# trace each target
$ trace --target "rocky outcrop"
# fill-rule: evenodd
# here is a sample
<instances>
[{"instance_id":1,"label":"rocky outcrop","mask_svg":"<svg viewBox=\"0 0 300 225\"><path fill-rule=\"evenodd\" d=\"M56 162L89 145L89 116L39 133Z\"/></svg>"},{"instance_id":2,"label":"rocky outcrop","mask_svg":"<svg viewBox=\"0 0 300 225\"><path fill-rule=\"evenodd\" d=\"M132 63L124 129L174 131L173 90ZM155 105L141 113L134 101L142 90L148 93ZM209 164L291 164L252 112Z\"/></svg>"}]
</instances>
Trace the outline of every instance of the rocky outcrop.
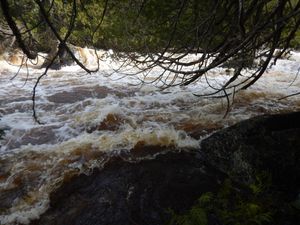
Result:
<instances>
[{"instance_id":1,"label":"rocky outcrop","mask_svg":"<svg viewBox=\"0 0 300 225\"><path fill-rule=\"evenodd\" d=\"M223 174L204 164L202 159L198 153L179 152L181 153L170 153L158 156L155 160L145 160L138 162L131 162L125 161L120 158L112 158L102 171L96 170L91 176L81 175L75 178L51 195L51 207L40 219L31 224L52 225L95 225L99 224L104 225L112 224L121 225L133 224L154 225L164 224L168 221L169 217L168 209L173 208L176 212L181 212L189 208L194 202L196 198L205 192L216 190L225 178Z\"/></svg>"},{"instance_id":2,"label":"rocky outcrop","mask_svg":"<svg viewBox=\"0 0 300 225\"><path fill-rule=\"evenodd\" d=\"M269 173L272 177L272 183L281 190L296 194L300 187L300 112L295 113L269 116L263 116L250 119L237 124L231 127L218 132L202 142L202 149L208 162L213 166L228 174L233 179L239 182L248 183L253 182L257 173L263 171Z\"/></svg>"},{"instance_id":3,"label":"rocky outcrop","mask_svg":"<svg viewBox=\"0 0 300 225\"><path fill-rule=\"evenodd\" d=\"M170 219L168 209L172 209L176 212L184 212L194 204L201 194L208 192L216 192L225 179L229 178L234 182L234 187L237 191L254 181L257 173L264 171L270 174L273 182L268 193L272 202L267 203L268 207L274 209L274 224L297 224L300 220L299 216L290 213L290 209L285 210L286 204L279 205L282 200L286 202L296 202L300 187L300 112L283 115L264 116L251 119L240 123L232 127L220 131L203 141L201 149L196 152L174 152L160 155L154 159L132 162L119 158L111 158L103 169L94 171L90 176L82 175L75 177L51 194L51 207L36 221L31 224L56 225L60 224L71 225L88 224L117 225L135 224L152 225L165 224ZM208 219L209 224L222 224L216 216L212 214ZM267 205L264 201L260 205Z\"/></svg>"}]
</instances>

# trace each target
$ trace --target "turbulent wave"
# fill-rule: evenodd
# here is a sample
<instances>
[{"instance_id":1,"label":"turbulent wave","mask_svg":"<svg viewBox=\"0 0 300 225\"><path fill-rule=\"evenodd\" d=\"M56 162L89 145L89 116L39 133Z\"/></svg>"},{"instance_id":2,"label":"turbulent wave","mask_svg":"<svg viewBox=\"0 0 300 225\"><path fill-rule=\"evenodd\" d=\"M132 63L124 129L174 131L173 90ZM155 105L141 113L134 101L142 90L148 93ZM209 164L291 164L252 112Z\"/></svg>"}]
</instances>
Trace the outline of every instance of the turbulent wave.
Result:
<instances>
[{"instance_id":1,"label":"turbulent wave","mask_svg":"<svg viewBox=\"0 0 300 225\"><path fill-rule=\"evenodd\" d=\"M0 90L1 114L0 127L5 133L1 141L0 160L0 224L28 223L46 210L49 205L49 193L58 187L62 182L79 173L89 173L94 167L102 167L110 155L126 153L134 159L150 156L166 150L177 150L198 149L202 139L215 131L258 114L287 112L300 110L300 96L295 96L288 98L282 98L299 91L300 83L298 76L300 64L300 53L292 52L290 59L279 60L254 86L237 94L229 114L223 119L227 106L226 100L222 98L213 98L197 97L193 94L209 91L212 86L218 87L228 80L230 71L221 68L217 68L208 73L206 77L186 87L177 87L159 90L152 82L162 71L156 67L146 78L149 84L139 82L146 77L142 74L134 76L124 76L121 72L134 74L135 68L128 67L116 72L121 64L111 58L109 52L103 52L99 72L92 74L86 74L76 66L67 66L58 71L52 70L42 80L37 90L37 109L38 117L45 124L39 125L32 119L32 89L37 78L43 71L36 66L19 69L20 59L16 56L0 62ZM84 49L77 54L86 65L96 66L97 61L90 50ZM210 86L205 83L208 79Z\"/></svg>"}]
</instances>

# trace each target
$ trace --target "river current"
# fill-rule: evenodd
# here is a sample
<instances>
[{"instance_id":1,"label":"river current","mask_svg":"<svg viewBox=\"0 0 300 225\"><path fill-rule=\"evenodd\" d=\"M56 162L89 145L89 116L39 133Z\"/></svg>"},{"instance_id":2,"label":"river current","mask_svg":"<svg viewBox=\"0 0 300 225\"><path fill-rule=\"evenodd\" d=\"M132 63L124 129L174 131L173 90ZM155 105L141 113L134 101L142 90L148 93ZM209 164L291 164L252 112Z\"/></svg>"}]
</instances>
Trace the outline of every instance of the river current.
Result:
<instances>
[{"instance_id":1,"label":"river current","mask_svg":"<svg viewBox=\"0 0 300 225\"><path fill-rule=\"evenodd\" d=\"M95 168L102 167L110 155L117 155L125 153L135 159L150 157L166 150L186 150L199 148L201 140L216 131L257 115L288 112L300 110L300 96L284 97L300 91L300 53L292 52L289 59L279 59L276 65L268 69L261 79L247 90L241 91L234 96L234 103L224 119L228 104L225 98L216 98L198 97L193 95L211 92L211 86L219 87L229 79L231 71L223 68L217 68L209 72L206 77L188 86L178 86L166 89L160 89L153 82L162 71L155 67L146 77L142 74L134 76L124 76L126 68L116 71L122 63L111 58L108 52L102 52L103 56L100 62L100 69L97 73L88 74L76 66L67 66L59 70L49 70L48 74L43 78L37 88L36 105L37 116L43 124L36 123L32 116L32 90L38 76L44 73L42 69L20 67L12 60L0 60L0 128L4 133L0 142L0 224L27 224L32 220L38 218L49 206L49 194L72 176L82 173L88 174ZM95 59L91 56L85 56L84 61L87 66L95 66ZM135 69L127 68L133 75ZM147 82L140 84L140 78Z\"/></svg>"}]
</instances>

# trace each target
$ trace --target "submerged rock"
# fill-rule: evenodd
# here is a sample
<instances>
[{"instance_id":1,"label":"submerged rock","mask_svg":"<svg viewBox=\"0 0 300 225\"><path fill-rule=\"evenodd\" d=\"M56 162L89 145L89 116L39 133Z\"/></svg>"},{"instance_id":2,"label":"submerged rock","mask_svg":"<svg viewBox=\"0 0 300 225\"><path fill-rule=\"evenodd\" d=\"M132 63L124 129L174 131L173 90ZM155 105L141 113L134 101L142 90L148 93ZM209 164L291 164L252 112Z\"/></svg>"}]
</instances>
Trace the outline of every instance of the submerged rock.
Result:
<instances>
[{"instance_id":1,"label":"submerged rock","mask_svg":"<svg viewBox=\"0 0 300 225\"><path fill-rule=\"evenodd\" d=\"M263 116L245 121L216 133L202 142L201 150L194 152L175 152L157 156L155 159L130 162L118 157L112 158L102 170L95 170L90 176L82 175L75 177L51 194L51 207L36 221L31 224L56 225L60 224L69 225L89 224L116 225L136 224L151 225L165 224L170 219L169 208L180 214L190 208L203 193L218 191L220 186L228 177L234 181L234 188L239 188L252 183L257 173L264 171L270 174L272 178L272 189L267 194L273 193L269 199L275 202L269 202L270 210L276 208L274 215L278 224L296 224L299 218L283 207L275 205L282 200L289 202L297 199L300 187L300 112L283 115ZM212 225L221 224L216 216L212 215L208 222Z\"/></svg>"}]
</instances>

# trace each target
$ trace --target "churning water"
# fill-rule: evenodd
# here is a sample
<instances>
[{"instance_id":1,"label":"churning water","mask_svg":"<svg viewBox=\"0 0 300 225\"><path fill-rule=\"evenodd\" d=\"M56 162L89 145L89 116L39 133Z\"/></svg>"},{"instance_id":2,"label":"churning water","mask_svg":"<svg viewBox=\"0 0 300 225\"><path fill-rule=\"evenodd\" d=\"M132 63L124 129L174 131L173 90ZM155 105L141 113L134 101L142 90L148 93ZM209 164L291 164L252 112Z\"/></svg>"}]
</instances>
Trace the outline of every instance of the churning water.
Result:
<instances>
[{"instance_id":1,"label":"churning water","mask_svg":"<svg viewBox=\"0 0 300 225\"><path fill-rule=\"evenodd\" d=\"M280 98L300 91L300 80L297 76L300 69L300 53L293 52L290 59L279 60L276 65L269 69L258 82L247 90L239 92L235 97L230 113L223 119L227 105L226 99L197 97L193 95L211 90L205 82L207 78L210 85L218 87L226 82L230 77L225 69L217 68L207 74L206 79L201 79L195 83L184 87L177 86L169 89L160 90L152 84L139 85L138 76L124 76L119 72L113 72L120 65L108 55L101 60L99 73L87 74L75 66L65 67L58 71L50 70L42 80L37 89L36 108L39 120L45 124L39 125L32 119L32 89L37 78L44 70L32 68L27 69L12 65L4 60L0 62L0 116L0 129L5 132L0 143L0 224L26 224L37 217L49 207L49 193L59 187L63 181L79 173L89 173L92 169L103 166L109 156L126 152L134 158L148 157L165 150L198 149L202 139L215 131L256 115L300 110L300 95L282 99ZM156 67L147 77L139 77L152 82L162 71ZM87 66L95 65L95 58L86 55L84 59Z\"/></svg>"}]
</instances>

